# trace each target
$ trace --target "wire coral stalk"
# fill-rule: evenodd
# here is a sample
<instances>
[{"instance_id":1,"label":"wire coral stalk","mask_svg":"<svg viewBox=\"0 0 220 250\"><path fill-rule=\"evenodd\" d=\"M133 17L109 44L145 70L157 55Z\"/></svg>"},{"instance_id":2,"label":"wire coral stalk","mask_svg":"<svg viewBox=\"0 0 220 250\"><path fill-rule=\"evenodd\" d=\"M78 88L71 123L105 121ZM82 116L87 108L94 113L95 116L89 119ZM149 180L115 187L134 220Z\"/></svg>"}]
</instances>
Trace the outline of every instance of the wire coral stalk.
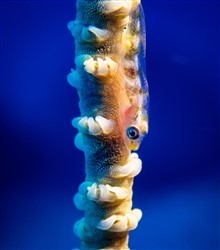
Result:
<instances>
[{"instance_id":1,"label":"wire coral stalk","mask_svg":"<svg viewBox=\"0 0 220 250\"><path fill-rule=\"evenodd\" d=\"M107 1L99 0L78 0L76 19L68 23L68 27L75 39L75 61L76 69L72 69L67 78L68 82L77 89L80 100L79 104L81 115L73 119L72 125L79 130L75 140L76 147L84 151L86 164L85 170L87 179L79 186L78 192L73 199L77 208L84 211L85 216L74 225L74 231L81 241L80 249L128 249L128 232L136 228L142 214L140 209L132 209L132 191L133 179L141 170L142 165L141 161L136 153L131 153L131 150L137 150L142 139L148 129L147 115L144 106L147 96L147 89L143 87L142 79L139 66L139 56L141 48L140 23L140 1L136 0Z\"/></svg>"}]
</instances>

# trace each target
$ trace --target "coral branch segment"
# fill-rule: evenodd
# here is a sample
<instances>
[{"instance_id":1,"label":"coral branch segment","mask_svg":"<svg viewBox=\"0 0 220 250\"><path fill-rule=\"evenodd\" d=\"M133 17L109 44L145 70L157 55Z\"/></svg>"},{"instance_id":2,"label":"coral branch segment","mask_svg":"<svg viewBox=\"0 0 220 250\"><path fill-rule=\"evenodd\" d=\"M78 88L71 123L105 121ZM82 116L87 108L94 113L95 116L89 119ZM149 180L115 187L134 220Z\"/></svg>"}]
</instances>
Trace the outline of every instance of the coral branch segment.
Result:
<instances>
[{"instance_id":1,"label":"coral branch segment","mask_svg":"<svg viewBox=\"0 0 220 250\"><path fill-rule=\"evenodd\" d=\"M85 169L86 179L79 187L78 192L74 197L75 206L86 215L74 225L74 232L81 240L81 250L93 249L114 250L128 249L128 232L136 228L142 215L141 209L132 209L132 192L133 178L141 172L142 163L137 154L130 151L138 149L141 142L148 130L148 119L145 104L148 94L148 89L143 88L141 70L140 65L141 40L140 0L77 0L77 10L76 19L68 23L68 27L75 40L75 61L76 69L72 69L66 78L70 85L76 88L79 96L80 115L72 120L72 124L78 131L74 141L76 147L84 152L86 165Z\"/></svg>"}]
</instances>

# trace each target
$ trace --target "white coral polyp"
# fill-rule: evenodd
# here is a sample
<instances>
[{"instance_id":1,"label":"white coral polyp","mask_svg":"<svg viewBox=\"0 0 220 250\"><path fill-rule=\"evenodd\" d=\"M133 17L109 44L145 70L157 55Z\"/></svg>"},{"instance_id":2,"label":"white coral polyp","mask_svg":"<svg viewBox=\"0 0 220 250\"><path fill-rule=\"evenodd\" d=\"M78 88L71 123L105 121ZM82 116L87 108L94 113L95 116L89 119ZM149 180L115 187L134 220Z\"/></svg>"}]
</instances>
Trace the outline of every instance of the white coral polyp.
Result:
<instances>
[{"instance_id":1,"label":"white coral polyp","mask_svg":"<svg viewBox=\"0 0 220 250\"><path fill-rule=\"evenodd\" d=\"M99 115L95 117L96 122L98 122L101 127L104 134L108 134L111 133L114 127L114 122L103 117Z\"/></svg>"},{"instance_id":2,"label":"white coral polyp","mask_svg":"<svg viewBox=\"0 0 220 250\"><path fill-rule=\"evenodd\" d=\"M97 77L104 77L111 76L116 73L118 68L118 64L111 59L112 58L106 57L103 61L103 59L99 57L95 58L92 57L84 61L84 69L89 73Z\"/></svg>"},{"instance_id":3,"label":"white coral polyp","mask_svg":"<svg viewBox=\"0 0 220 250\"><path fill-rule=\"evenodd\" d=\"M111 171L112 176L116 178L131 177L133 177L139 174L142 168L142 161L139 159L137 154L135 153L131 153L128 159L128 163L126 165L122 166L114 166Z\"/></svg>"},{"instance_id":4,"label":"white coral polyp","mask_svg":"<svg viewBox=\"0 0 220 250\"><path fill-rule=\"evenodd\" d=\"M98 135L103 134L101 133L107 134L111 133L114 127L114 122L105 118L101 116L96 116L95 118L86 116L84 117L77 117L72 120L72 125L79 130L80 133L85 134L90 134L95 136Z\"/></svg>"},{"instance_id":5,"label":"white coral polyp","mask_svg":"<svg viewBox=\"0 0 220 250\"><path fill-rule=\"evenodd\" d=\"M107 0L109 1L104 1L103 0L102 5L104 8L104 12L105 14L109 14L112 13L117 15L128 14L130 13L132 7L133 1L129 0L119 0L121 1L113 0Z\"/></svg>"},{"instance_id":6,"label":"white coral polyp","mask_svg":"<svg viewBox=\"0 0 220 250\"><path fill-rule=\"evenodd\" d=\"M103 230L107 230L111 232L123 232L133 230L137 227L138 223L142 216L142 213L140 209L134 209L124 215L113 215L106 219L102 220L98 223L97 228Z\"/></svg>"},{"instance_id":7,"label":"white coral polyp","mask_svg":"<svg viewBox=\"0 0 220 250\"><path fill-rule=\"evenodd\" d=\"M129 193L127 189L125 188L117 187L113 187L107 184L106 185L102 184L97 185L96 183L93 183L91 187L90 185L87 189L88 189L87 198L98 203L107 202L115 202L116 200L120 200L125 198L127 197Z\"/></svg>"},{"instance_id":8,"label":"white coral polyp","mask_svg":"<svg viewBox=\"0 0 220 250\"><path fill-rule=\"evenodd\" d=\"M101 40L106 40L109 36L111 32L109 30L105 29L100 29L94 26L91 26L91 24L88 28L88 30L96 36L96 39L100 41Z\"/></svg>"}]
</instances>

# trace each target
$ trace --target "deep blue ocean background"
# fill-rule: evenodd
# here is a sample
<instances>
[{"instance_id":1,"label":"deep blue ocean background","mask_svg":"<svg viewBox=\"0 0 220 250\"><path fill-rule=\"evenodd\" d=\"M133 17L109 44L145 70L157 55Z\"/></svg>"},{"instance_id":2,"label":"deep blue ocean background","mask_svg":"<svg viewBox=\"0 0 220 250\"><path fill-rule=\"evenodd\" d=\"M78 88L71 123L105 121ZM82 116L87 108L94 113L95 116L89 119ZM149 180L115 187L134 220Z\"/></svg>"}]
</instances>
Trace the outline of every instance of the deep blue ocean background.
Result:
<instances>
[{"instance_id":1,"label":"deep blue ocean background","mask_svg":"<svg viewBox=\"0 0 220 250\"><path fill-rule=\"evenodd\" d=\"M134 206L143 209L143 217L137 229L130 233L130 247L135 250L142 249L220 249L220 221L219 156L220 152L219 137L220 92L219 77L219 9L220 1L208 0L145 0L143 4L147 29L147 74L150 90L150 132L143 142L139 153L143 163L143 171L135 178L134 191ZM67 22L75 18L75 1L23 0L0 0L0 129L1 154L0 163L0 249L70 249L79 246L79 241L72 232L73 223L84 215L73 206L72 197L77 191L78 186L84 179L84 160L83 153L75 148L73 141L76 131L71 125L71 119L79 114L77 92L66 81L66 76L74 65L74 41L67 27Z\"/></svg>"}]
</instances>

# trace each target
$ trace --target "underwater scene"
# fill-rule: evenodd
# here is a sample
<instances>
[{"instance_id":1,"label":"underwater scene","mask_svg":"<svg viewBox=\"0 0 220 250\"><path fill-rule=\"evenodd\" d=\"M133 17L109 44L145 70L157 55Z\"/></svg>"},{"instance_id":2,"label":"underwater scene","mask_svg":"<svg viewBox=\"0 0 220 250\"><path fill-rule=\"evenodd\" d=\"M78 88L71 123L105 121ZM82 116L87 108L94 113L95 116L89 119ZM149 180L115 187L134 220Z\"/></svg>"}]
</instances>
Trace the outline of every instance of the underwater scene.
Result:
<instances>
[{"instance_id":1,"label":"underwater scene","mask_svg":"<svg viewBox=\"0 0 220 250\"><path fill-rule=\"evenodd\" d=\"M143 214L137 228L129 233L129 247L133 250L187 250L201 249L214 250L220 249L220 181L219 177L220 157L220 126L219 39L220 31L219 26L220 2L216 0L142 0L140 35L143 56L139 58L143 73L141 77L142 86L149 94L148 101L144 104L148 111L149 131L142 141L137 153L142 161L142 169L139 175L134 178L132 207L141 209ZM67 76L75 65L75 42L67 26L68 22L76 18L76 1L46 0L0 0L0 140L1 144L0 171L0 188L1 192L0 213L0 249L73 249L80 246L80 240L73 234L73 226L84 214L74 206L73 199L79 186L85 179L85 164L84 153L75 147L74 141L77 131L72 125L72 119L80 116L78 91L67 83Z\"/></svg>"}]
</instances>

